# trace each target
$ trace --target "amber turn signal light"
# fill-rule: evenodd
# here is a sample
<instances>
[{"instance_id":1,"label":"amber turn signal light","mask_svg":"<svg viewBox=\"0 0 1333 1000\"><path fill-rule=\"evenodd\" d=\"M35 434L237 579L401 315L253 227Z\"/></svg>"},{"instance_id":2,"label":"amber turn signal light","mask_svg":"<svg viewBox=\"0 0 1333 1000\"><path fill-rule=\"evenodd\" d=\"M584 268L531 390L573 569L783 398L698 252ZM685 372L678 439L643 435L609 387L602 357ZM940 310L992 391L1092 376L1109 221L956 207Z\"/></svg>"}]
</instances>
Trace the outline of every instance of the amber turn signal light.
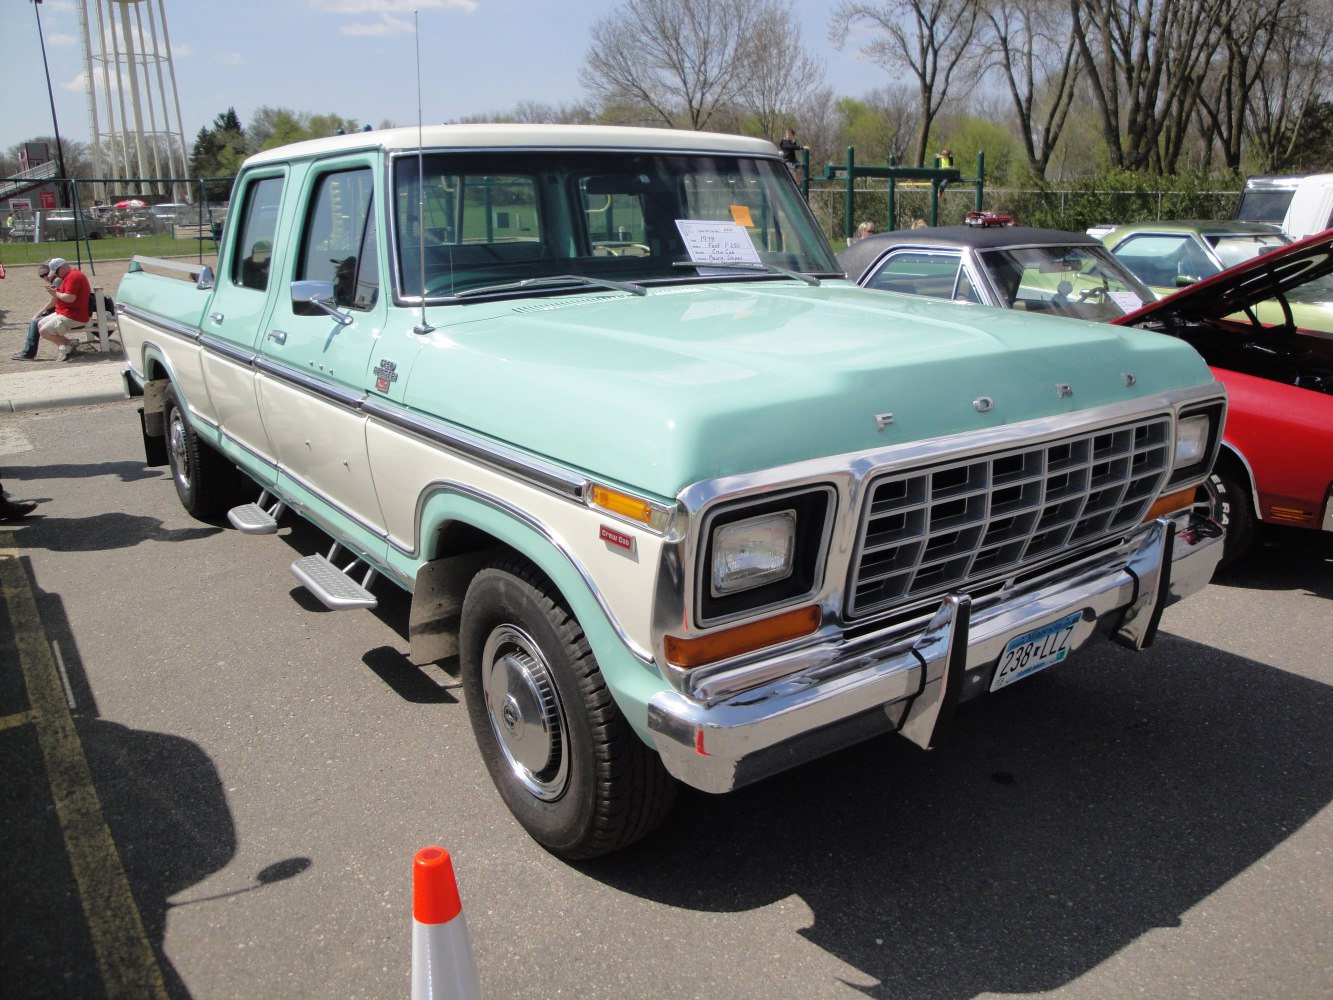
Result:
<instances>
[{"instance_id":1,"label":"amber turn signal light","mask_svg":"<svg viewBox=\"0 0 1333 1000\"><path fill-rule=\"evenodd\" d=\"M693 638L666 637L664 643L667 660L674 666L687 669L704 665L811 634L817 629L822 618L822 609L817 605L794 609L773 617Z\"/></svg>"},{"instance_id":2,"label":"amber turn signal light","mask_svg":"<svg viewBox=\"0 0 1333 1000\"><path fill-rule=\"evenodd\" d=\"M1160 496L1151 506L1143 519L1146 522L1190 506L1193 502L1195 494L1195 487Z\"/></svg>"}]
</instances>

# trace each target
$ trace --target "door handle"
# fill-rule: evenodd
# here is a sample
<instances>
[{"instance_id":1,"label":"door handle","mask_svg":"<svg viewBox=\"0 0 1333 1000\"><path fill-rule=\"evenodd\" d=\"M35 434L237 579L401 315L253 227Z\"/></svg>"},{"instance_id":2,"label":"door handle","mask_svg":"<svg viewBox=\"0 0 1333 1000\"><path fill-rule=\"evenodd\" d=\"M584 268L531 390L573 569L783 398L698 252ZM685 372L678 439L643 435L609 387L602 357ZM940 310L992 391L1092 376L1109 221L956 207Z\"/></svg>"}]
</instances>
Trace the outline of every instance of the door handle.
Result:
<instances>
[{"instance_id":1,"label":"door handle","mask_svg":"<svg viewBox=\"0 0 1333 1000\"><path fill-rule=\"evenodd\" d=\"M209 315L210 320L216 325L220 325L224 321L225 315L219 312L214 312Z\"/></svg>"},{"instance_id":2,"label":"door handle","mask_svg":"<svg viewBox=\"0 0 1333 1000\"><path fill-rule=\"evenodd\" d=\"M274 341L280 345L284 345L288 335L283 331L279 330L272 330L267 334L267 338Z\"/></svg>"}]
</instances>

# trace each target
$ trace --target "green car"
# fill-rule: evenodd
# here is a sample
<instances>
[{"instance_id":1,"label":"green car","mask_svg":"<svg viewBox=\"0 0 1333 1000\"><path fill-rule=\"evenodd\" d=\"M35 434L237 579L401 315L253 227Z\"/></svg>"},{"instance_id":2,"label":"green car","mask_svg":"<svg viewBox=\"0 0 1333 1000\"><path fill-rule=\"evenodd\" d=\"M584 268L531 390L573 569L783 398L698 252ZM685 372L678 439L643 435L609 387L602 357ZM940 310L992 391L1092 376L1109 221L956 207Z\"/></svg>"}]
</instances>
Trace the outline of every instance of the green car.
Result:
<instances>
[{"instance_id":1,"label":"green car","mask_svg":"<svg viewBox=\"0 0 1333 1000\"><path fill-rule=\"evenodd\" d=\"M1158 295L1162 297L1291 242L1278 227L1266 224L1228 220L1222 221L1185 221L1141 223L1119 227L1098 236L1122 264ZM1285 296L1295 325L1302 328L1333 332L1333 282L1328 277L1309 282ZM1268 299L1254 307L1258 321L1267 324L1286 324L1282 303Z\"/></svg>"}]
</instances>

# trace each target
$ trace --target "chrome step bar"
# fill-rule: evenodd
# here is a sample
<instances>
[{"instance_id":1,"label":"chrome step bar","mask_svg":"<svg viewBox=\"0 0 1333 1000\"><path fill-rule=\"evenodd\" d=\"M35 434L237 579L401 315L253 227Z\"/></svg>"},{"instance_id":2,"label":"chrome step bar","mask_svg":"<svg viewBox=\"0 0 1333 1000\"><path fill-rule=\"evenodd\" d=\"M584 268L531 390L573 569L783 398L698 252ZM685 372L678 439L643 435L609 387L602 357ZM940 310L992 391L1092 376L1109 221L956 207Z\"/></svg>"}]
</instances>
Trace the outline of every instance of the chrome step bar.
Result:
<instances>
[{"instance_id":1,"label":"chrome step bar","mask_svg":"<svg viewBox=\"0 0 1333 1000\"><path fill-rule=\"evenodd\" d=\"M359 558L354 558L341 570L335 563L342 546L335 541L327 556L315 555L305 556L292 563L291 570L301 584L327 607L333 610L344 610L362 608L372 609L377 607L377 599L368 589L378 577L377 570L367 566L359 584L350 575L356 567L364 565Z\"/></svg>"}]
</instances>

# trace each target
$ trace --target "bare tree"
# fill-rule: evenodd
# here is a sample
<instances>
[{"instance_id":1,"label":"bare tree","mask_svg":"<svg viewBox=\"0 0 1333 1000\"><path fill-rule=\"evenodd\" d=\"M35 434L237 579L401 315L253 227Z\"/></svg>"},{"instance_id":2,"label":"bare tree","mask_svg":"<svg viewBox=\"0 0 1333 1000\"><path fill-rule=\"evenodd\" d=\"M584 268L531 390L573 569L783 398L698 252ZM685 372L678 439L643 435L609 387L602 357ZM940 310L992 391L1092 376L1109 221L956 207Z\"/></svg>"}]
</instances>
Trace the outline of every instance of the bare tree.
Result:
<instances>
[{"instance_id":1,"label":"bare tree","mask_svg":"<svg viewBox=\"0 0 1333 1000\"><path fill-rule=\"evenodd\" d=\"M864 23L876 30L877 36L862 48L862 53L892 73L905 67L917 80L920 121L915 153L916 166L925 165L931 128L956 83L954 72L975 56L971 46L977 30L978 10L976 0L895 0L874 4L843 0L834 10L829 27L829 38L840 46L844 44L853 25Z\"/></svg>"},{"instance_id":2,"label":"bare tree","mask_svg":"<svg viewBox=\"0 0 1333 1000\"><path fill-rule=\"evenodd\" d=\"M1148 167L1171 173L1179 155L1185 128L1197 105L1206 67L1220 43L1219 26L1231 0L1069 0L1072 34L1077 43L1112 165L1132 169Z\"/></svg>"},{"instance_id":3,"label":"bare tree","mask_svg":"<svg viewBox=\"0 0 1333 1000\"><path fill-rule=\"evenodd\" d=\"M740 99L749 113L753 115L763 135L773 141L777 141L785 120L793 119L795 110L823 83L824 63L807 52L802 43L801 30L790 4L768 3L760 11L755 24L754 46L746 72L747 81L740 92Z\"/></svg>"},{"instance_id":4,"label":"bare tree","mask_svg":"<svg viewBox=\"0 0 1333 1000\"><path fill-rule=\"evenodd\" d=\"M1002 75L1011 97L1030 171L1038 178L1045 178L1053 150L1059 141L1074 98L1081 67L1077 45L1070 32L1068 12L1061 0L991 0L984 6L985 28L989 41L987 52L993 66Z\"/></svg>"},{"instance_id":5,"label":"bare tree","mask_svg":"<svg viewBox=\"0 0 1333 1000\"><path fill-rule=\"evenodd\" d=\"M756 34L773 5L769 0L626 0L622 8L595 23L590 33L592 42L580 75L583 84L604 109L614 109L613 118L638 117L659 125L704 130L720 112L740 103L761 52L756 45Z\"/></svg>"},{"instance_id":6,"label":"bare tree","mask_svg":"<svg viewBox=\"0 0 1333 1000\"><path fill-rule=\"evenodd\" d=\"M1333 11L1325 0L1292 0L1284 9L1283 24L1255 81L1248 105L1247 134L1261 170L1274 170L1298 163L1304 125L1312 109L1331 99L1327 81L1333 68Z\"/></svg>"}]
</instances>

